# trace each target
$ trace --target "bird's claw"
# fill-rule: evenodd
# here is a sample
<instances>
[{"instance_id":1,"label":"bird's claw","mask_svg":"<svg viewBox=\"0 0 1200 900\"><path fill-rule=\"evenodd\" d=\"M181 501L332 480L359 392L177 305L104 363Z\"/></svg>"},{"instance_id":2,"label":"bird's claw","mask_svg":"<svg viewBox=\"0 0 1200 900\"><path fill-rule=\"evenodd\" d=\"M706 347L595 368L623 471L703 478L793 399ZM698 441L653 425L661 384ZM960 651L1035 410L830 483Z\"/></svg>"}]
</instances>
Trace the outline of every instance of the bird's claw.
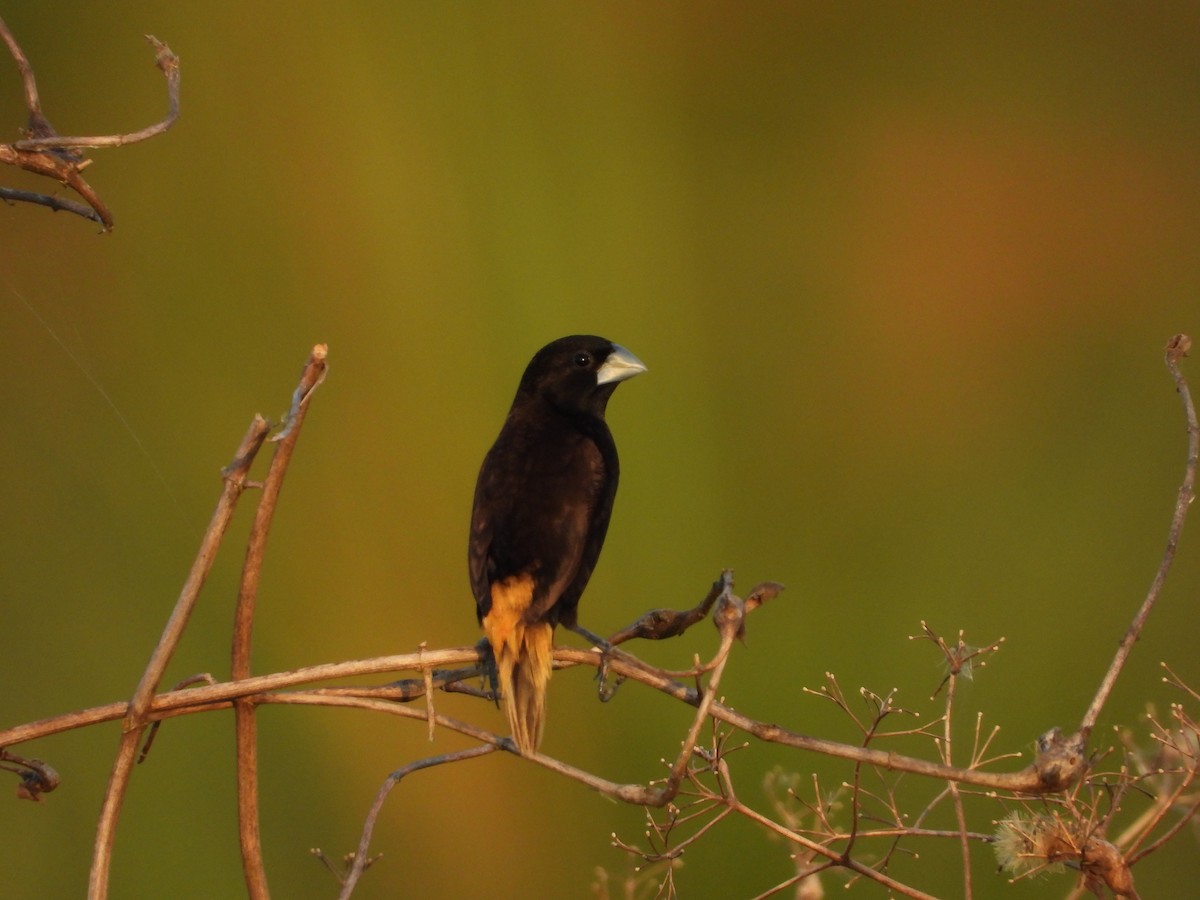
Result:
<instances>
[{"instance_id":1,"label":"bird's claw","mask_svg":"<svg viewBox=\"0 0 1200 900\"><path fill-rule=\"evenodd\" d=\"M597 691L598 699L602 702L609 702L615 695L617 690L625 679L619 674L610 679L610 652L613 648L610 644L602 648L598 648L601 657L595 677L598 684Z\"/></svg>"},{"instance_id":2,"label":"bird's claw","mask_svg":"<svg viewBox=\"0 0 1200 900\"><path fill-rule=\"evenodd\" d=\"M476 648L480 655L481 673L482 679L486 687L491 693L493 701L499 706L500 692L498 671L494 651L488 639L484 637L477 642Z\"/></svg>"}]
</instances>

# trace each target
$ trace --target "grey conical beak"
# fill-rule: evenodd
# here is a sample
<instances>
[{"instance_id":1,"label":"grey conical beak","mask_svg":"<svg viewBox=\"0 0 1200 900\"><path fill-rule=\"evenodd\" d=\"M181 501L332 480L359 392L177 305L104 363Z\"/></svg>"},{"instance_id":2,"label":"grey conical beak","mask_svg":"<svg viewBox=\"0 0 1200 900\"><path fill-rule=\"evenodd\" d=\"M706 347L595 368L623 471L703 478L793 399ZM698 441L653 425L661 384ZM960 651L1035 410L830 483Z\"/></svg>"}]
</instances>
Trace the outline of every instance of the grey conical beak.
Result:
<instances>
[{"instance_id":1,"label":"grey conical beak","mask_svg":"<svg viewBox=\"0 0 1200 900\"><path fill-rule=\"evenodd\" d=\"M635 356L625 348L614 344L613 349L597 371L596 376L598 385L623 381L646 371L647 367Z\"/></svg>"}]
</instances>

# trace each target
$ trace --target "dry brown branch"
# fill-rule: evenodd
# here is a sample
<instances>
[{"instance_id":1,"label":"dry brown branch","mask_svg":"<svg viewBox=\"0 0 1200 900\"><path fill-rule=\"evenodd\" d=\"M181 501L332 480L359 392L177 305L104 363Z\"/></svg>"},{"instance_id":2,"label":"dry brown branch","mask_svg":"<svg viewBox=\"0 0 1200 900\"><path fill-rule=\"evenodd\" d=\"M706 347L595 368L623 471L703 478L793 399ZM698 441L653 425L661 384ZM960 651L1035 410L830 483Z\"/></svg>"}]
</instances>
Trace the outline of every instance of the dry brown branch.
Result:
<instances>
[{"instance_id":1,"label":"dry brown branch","mask_svg":"<svg viewBox=\"0 0 1200 900\"><path fill-rule=\"evenodd\" d=\"M164 631L125 710L119 747L103 802L95 839L89 882L89 899L102 900L107 896L110 866L116 827L131 771L148 721L147 712L167 665L181 638L245 485L249 469L269 430L266 421L256 415L235 453L233 461L224 471L224 488L198 554Z\"/></svg>"},{"instance_id":2,"label":"dry brown branch","mask_svg":"<svg viewBox=\"0 0 1200 900\"><path fill-rule=\"evenodd\" d=\"M231 679L236 681L250 677L253 621L268 537L282 486L313 391L323 382L327 371L327 347L321 344L314 347L304 368L289 411L262 487L249 537L235 613L231 658ZM258 806L257 730L253 702L244 698L235 702L236 766L240 846L248 895L254 900L266 900L269 896L262 853Z\"/></svg>"},{"instance_id":3,"label":"dry brown branch","mask_svg":"<svg viewBox=\"0 0 1200 900\"><path fill-rule=\"evenodd\" d=\"M379 791L366 817L362 834L357 849L353 854L353 862L342 883L339 900L348 900L367 866L371 861L369 854L369 844L376 820L390 792L406 776L416 771L440 765L479 757L496 751L499 747L493 744L482 745L451 753L443 754L412 762L391 773Z\"/></svg>"},{"instance_id":4,"label":"dry brown branch","mask_svg":"<svg viewBox=\"0 0 1200 900\"><path fill-rule=\"evenodd\" d=\"M1187 335L1177 334L1170 339L1164 351L1165 362L1176 386L1185 410L1188 439L1188 452L1184 478L1178 493L1174 513L1171 520L1166 548L1147 595L1124 636L1092 702L1082 718L1079 730L1083 743L1087 740L1111 691L1161 592L1175 556L1179 540L1194 493L1197 464L1200 453L1200 427L1187 383L1179 367L1180 361L1187 356L1192 341Z\"/></svg>"},{"instance_id":5,"label":"dry brown branch","mask_svg":"<svg viewBox=\"0 0 1200 900\"><path fill-rule=\"evenodd\" d=\"M620 802L645 806L651 827L648 849L614 841L649 863L666 867L659 895L675 896L675 869L682 853L716 831L720 822L732 814L755 822L792 847L796 874L760 895L770 896L792 887L820 896L819 877L839 870L851 880L867 879L902 897L929 896L888 871L893 859L916 840L955 840L962 851L964 896L971 897L970 847L980 842L994 843L1010 856L1006 866L1015 881L1065 861L1078 867L1083 888L1133 897L1132 866L1174 838L1200 810L1200 729L1178 703L1167 726L1150 717L1157 754L1149 757L1127 740L1126 763L1115 773L1099 772L1087 753L1087 737L1161 588L1172 560L1194 484L1200 429L1178 363L1188 343L1181 335L1169 345L1167 363L1185 404L1189 438L1188 462L1163 560L1153 584L1079 729L1071 736L1053 728L1040 738L1033 762L1014 773L984 769L1017 755L990 751L996 730L986 733L978 716L970 756L954 751L951 724L959 704L958 679L980 667L1001 642L978 648L943 638L922 622L923 637L938 649L948 673L931 700L944 690L942 714L909 727L894 692L878 693L862 688L852 703L831 673L819 690L805 692L837 706L854 724L862 739L854 745L808 736L735 710L717 699L722 676L751 613L782 589L771 581L756 586L744 599L735 594L732 573L725 570L698 606L684 610L654 610L592 649L556 648L555 667L587 666L648 687L696 709L663 778L646 783L619 783L541 753L522 758ZM184 630L239 498L250 485L249 471L270 427L256 416L224 475L221 497L179 598L130 700L0 730L0 768L20 777L19 795L35 799L55 788L59 777L47 763L14 755L6 747L100 722L122 719L122 734L96 832L89 897L105 898L117 821L139 745L148 750L147 729L173 716L233 708L236 716L239 823L245 880L250 897L268 897L258 824L255 709L262 704L340 707L393 715L465 736L474 746L402 765L381 786L342 874L341 896L349 898L371 861L368 855L378 812L396 784L410 773L513 748L512 739L435 711L434 690L488 695L470 684L482 674L478 647L431 650L256 676L249 674L254 613L269 530L284 475L314 389L325 375L325 346L316 346L304 368L266 477L248 542L233 632L230 682L218 683L198 675L158 694L163 675ZM813 801L801 801L791 780L770 815L749 806L734 792L729 755L751 743L730 744L735 734L849 761L853 772L834 792L813 781ZM680 673L659 668L616 646L632 639L676 637L711 615L720 639L711 657ZM998 838L969 829L964 795L1009 804ZM905 810L893 783L900 772L921 776L942 785L915 815ZM399 672L412 676L380 687L318 687L322 683L357 675ZM1123 803L1147 796L1148 808L1115 839L1105 837ZM898 753L885 746L900 738L932 741L936 760ZM927 816L948 805L955 828L924 827ZM1200 695L1174 678L1193 702ZM713 737L701 742L706 725Z\"/></svg>"},{"instance_id":6,"label":"dry brown branch","mask_svg":"<svg viewBox=\"0 0 1200 900\"><path fill-rule=\"evenodd\" d=\"M249 471L270 430L268 422L256 415L229 465L223 470L224 486L215 511L191 571L160 640L154 650L126 711L117 756L105 795L95 841L89 884L89 897L98 900L107 896L109 876L116 827L135 757L148 723L147 711L165 670L182 636L240 497L247 485ZM326 348L319 344L310 355L301 382L310 386L318 383L325 367Z\"/></svg>"},{"instance_id":7,"label":"dry brown branch","mask_svg":"<svg viewBox=\"0 0 1200 900\"><path fill-rule=\"evenodd\" d=\"M147 730L146 737L142 745L141 751L137 759L139 766L147 759L162 722L161 718L154 721ZM177 691L198 683L211 685L217 683L210 673L200 673L188 677L177 683L171 690Z\"/></svg>"},{"instance_id":8,"label":"dry brown branch","mask_svg":"<svg viewBox=\"0 0 1200 900\"><path fill-rule=\"evenodd\" d=\"M0 33L21 75L28 115L27 137L10 143L0 143L0 163L13 166L68 186L85 200L85 204L47 194L0 187L0 199L9 202L26 202L44 206L54 211L67 211L98 223L104 232L113 228L112 215L97 193L80 174L91 162L79 150L122 146L154 137L168 130L179 117L180 68L178 59L168 46L149 34L146 39L154 49L156 65L164 75L167 84L168 112L161 121L133 133L80 137L59 135L42 111L34 71L26 56L1 17Z\"/></svg>"}]
</instances>

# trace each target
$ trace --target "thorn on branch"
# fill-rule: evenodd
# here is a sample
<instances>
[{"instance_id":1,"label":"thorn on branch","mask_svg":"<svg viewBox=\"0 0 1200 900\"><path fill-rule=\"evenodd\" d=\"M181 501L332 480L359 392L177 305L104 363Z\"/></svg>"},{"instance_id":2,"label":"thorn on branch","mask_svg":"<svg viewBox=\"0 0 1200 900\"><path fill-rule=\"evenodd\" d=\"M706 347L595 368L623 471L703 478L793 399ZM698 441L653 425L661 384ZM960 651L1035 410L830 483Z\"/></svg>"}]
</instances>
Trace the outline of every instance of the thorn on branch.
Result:
<instances>
[{"instance_id":1,"label":"thorn on branch","mask_svg":"<svg viewBox=\"0 0 1200 900\"><path fill-rule=\"evenodd\" d=\"M149 728L141 750L136 762L140 765L146 761L163 721L161 719L153 722ZM215 678L209 673L198 673L182 680L175 685L171 690L176 691L198 684L213 685L217 683Z\"/></svg>"}]
</instances>

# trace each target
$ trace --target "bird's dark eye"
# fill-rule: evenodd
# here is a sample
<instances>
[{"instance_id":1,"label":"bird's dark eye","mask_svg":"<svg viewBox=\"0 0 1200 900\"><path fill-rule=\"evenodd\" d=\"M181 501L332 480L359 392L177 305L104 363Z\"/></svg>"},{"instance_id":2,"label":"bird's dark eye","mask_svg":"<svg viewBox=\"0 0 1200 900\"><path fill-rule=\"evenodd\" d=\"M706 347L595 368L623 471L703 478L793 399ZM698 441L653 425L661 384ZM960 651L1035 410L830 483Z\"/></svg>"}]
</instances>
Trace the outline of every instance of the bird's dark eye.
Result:
<instances>
[{"instance_id":1,"label":"bird's dark eye","mask_svg":"<svg viewBox=\"0 0 1200 900\"><path fill-rule=\"evenodd\" d=\"M580 351L575 354L573 358L573 363L576 367L583 368L590 366L592 362L592 358L590 354L584 351Z\"/></svg>"}]
</instances>

